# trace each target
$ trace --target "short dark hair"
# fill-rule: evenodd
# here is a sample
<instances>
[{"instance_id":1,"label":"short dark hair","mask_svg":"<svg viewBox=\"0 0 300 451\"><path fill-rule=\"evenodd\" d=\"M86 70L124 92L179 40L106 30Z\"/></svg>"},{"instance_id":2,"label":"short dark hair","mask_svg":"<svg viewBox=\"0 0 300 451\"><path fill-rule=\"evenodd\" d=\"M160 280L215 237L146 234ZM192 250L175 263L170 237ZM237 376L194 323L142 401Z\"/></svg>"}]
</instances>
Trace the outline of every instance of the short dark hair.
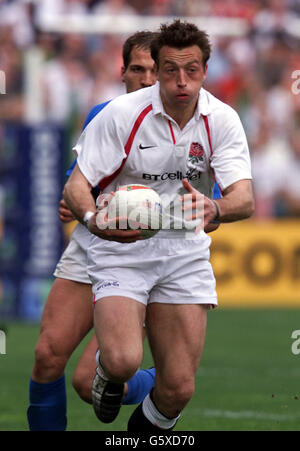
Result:
<instances>
[{"instance_id":1,"label":"short dark hair","mask_svg":"<svg viewBox=\"0 0 300 451\"><path fill-rule=\"evenodd\" d=\"M205 66L210 56L211 50L211 46L208 35L205 31L199 30L195 24L180 21L178 18L171 25L161 24L160 29L160 33L152 40L151 47L151 55L158 68L159 58L159 52L163 46L167 46L178 49L181 49L195 45L199 47L203 55L203 65Z\"/></svg>"},{"instance_id":2,"label":"short dark hair","mask_svg":"<svg viewBox=\"0 0 300 451\"><path fill-rule=\"evenodd\" d=\"M150 49L152 41L157 35L158 33L153 32L149 31L139 31L129 37L125 42L123 46L122 57L123 55L123 62L125 71L130 63L131 53L134 47L145 50L150 52Z\"/></svg>"}]
</instances>

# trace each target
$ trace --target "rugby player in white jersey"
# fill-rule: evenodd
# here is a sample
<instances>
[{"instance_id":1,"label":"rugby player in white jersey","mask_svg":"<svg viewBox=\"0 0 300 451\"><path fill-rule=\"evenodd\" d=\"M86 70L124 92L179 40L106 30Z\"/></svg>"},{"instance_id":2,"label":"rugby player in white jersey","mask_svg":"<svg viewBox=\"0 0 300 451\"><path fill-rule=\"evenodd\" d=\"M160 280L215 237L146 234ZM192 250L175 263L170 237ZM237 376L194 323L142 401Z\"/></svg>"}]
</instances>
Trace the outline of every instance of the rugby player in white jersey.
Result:
<instances>
[{"instance_id":1,"label":"rugby player in white jersey","mask_svg":"<svg viewBox=\"0 0 300 451\"><path fill-rule=\"evenodd\" d=\"M91 283L87 273L87 249L91 233L80 222L74 229L69 243L58 264L54 274L56 278L49 294L43 314L40 334L35 351L35 359L30 384L30 403L27 414L30 430L64 430L66 426L66 397L64 369L73 351L93 326L92 296ZM128 93L154 84L157 79L153 61L150 54L150 43L154 33L148 32L138 32L126 40L123 47L123 59L122 78ZM84 352L75 371L73 379L73 385L83 400L91 403L91 386L95 371L95 356L98 345L96 339L92 338ZM143 397L153 384L154 373L152 369L139 371L132 380L132 390L127 395L127 386L124 387L125 403L136 403L134 398ZM59 214L62 221L67 222L73 218L65 203L61 202ZM91 112L87 119L86 124L104 106L99 104Z\"/></svg>"},{"instance_id":2,"label":"rugby player in white jersey","mask_svg":"<svg viewBox=\"0 0 300 451\"><path fill-rule=\"evenodd\" d=\"M195 375L201 358L206 331L207 310L217 304L214 275L209 260L210 237L196 226L202 217L204 226L216 219L221 222L231 222L247 218L252 215L254 209L249 152L244 130L236 112L202 88L210 54L210 45L207 35L194 25L176 20L170 25L162 25L160 35L151 43L151 54L156 64L159 82L152 87L114 99L86 128L77 143L78 163L64 188L64 198L75 216L82 223L87 220L88 228L93 234L88 252L90 262L88 268L95 298L94 326L101 351L97 373L97 388L99 395L99 410L108 385L115 384L116 392L135 372L140 365L143 351L142 328L146 317L147 333L156 368L155 387L129 418L128 431L150 431L169 430L174 427L181 412L193 395ZM144 241L140 230L126 230L107 228L98 228L96 222L97 213L90 190L100 182L105 194L116 190L118 186L130 183L143 183L154 189L161 195L169 195L170 203L181 200L184 213L181 230L169 229L159 231L154 237ZM223 192L223 197L215 202L210 199L215 177ZM192 220L196 220L194 228L194 239L186 239ZM195 147L204 150L196 161L193 157Z\"/></svg>"}]
</instances>

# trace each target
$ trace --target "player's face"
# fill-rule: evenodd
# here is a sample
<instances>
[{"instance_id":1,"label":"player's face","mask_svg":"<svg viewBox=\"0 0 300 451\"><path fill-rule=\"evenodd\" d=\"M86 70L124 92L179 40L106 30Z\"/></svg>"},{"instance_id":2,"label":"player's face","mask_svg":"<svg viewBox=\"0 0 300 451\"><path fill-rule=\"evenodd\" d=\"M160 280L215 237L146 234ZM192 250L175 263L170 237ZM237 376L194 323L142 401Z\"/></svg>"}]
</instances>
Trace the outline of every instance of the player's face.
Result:
<instances>
[{"instance_id":1,"label":"player's face","mask_svg":"<svg viewBox=\"0 0 300 451\"><path fill-rule=\"evenodd\" d=\"M153 59L151 57L150 52L145 50L134 47L131 53L130 62L126 70L122 67L122 81L125 83L127 92L133 92L142 88L148 87L154 85L157 79L157 75Z\"/></svg>"},{"instance_id":2,"label":"player's face","mask_svg":"<svg viewBox=\"0 0 300 451\"><path fill-rule=\"evenodd\" d=\"M173 111L177 111L195 108L198 99L199 91L206 77L206 67L203 66L202 56L202 52L198 46L195 45L190 47L179 49L166 46L162 47L159 54L159 61L158 78L160 82L160 91L165 110L171 115Z\"/></svg>"}]
</instances>

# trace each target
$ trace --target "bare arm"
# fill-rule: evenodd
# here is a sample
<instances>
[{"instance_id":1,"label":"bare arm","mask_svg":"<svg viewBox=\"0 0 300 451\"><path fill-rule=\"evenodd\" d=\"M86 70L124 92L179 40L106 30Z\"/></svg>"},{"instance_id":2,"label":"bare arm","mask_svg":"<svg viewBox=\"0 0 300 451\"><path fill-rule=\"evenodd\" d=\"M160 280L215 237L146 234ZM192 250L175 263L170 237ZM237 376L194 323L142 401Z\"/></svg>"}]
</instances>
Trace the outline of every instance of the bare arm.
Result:
<instances>
[{"instance_id":1,"label":"bare arm","mask_svg":"<svg viewBox=\"0 0 300 451\"><path fill-rule=\"evenodd\" d=\"M96 223L96 216L97 214L95 202L91 192L92 187L77 165L76 165L64 188L63 197L65 201L75 217L79 222L84 223L84 217L87 211L95 213L90 219L88 225L89 231L103 239L125 243L132 242L142 239L141 230L125 230L113 229L109 227L109 222L107 222L107 227L99 229Z\"/></svg>"},{"instance_id":2,"label":"bare arm","mask_svg":"<svg viewBox=\"0 0 300 451\"><path fill-rule=\"evenodd\" d=\"M68 223L74 220L75 219L72 213L68 207L64 199L61 199L59 205L58 215L60 220L64 223Z\"/></svg>"},{"instance_id":3,"label":"bare arm","mask_svg":"<svg viewBox=\"0 0 300 451\"><path fill-rule=\"evenodd\" d=\"M224 222L232 222L248 218L254 213L254 199L251 180L244 179L236 182L231 185L225 189L223 193L223 197L214 201L218 206L220 215L217 221Z\"/></svg>"},{"instance_id":4,"label":"bare arm","mask_svg":"<svg viewBox=\"0 0 300 451\"><path fill-rule=\"evenodd\" d=\"M79 222L83 223L83 219L86 212L89 211L96 213L96 207L94 199L91 193L92 188L88 181L81 172L77 164L65 185L63 192L63 198L75 217Z\"/></svg>"}]
</instances>

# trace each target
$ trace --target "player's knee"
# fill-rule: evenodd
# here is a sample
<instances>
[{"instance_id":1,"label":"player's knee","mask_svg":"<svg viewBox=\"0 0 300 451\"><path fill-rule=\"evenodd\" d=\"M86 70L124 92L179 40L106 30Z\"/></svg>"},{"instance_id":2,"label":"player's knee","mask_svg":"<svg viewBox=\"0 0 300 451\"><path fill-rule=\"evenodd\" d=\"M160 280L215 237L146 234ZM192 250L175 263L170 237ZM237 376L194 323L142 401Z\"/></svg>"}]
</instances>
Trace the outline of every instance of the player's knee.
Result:
<instances>
[{"instance_id":1,"label":"player's knee","mask_svg":"<svg viewBox=\"0 0 300 451\"><path fill-rule=\"evenodd\" d=\"M175 406L178 413L183 409L193 396L195 388L193 379L189 379L176 383L177 382L170 383L165 385L161 390L161 395L164 399L164 402L170 406Z\"/></svg>"},{"instance_id":2,"label":"player's knee","mask_svg":"<svg viewBox=\"0 0 300 451\"><path fill-rule=\"evenodd\" d=\"M175 399L177 399L181 405L183 409L193 396L194 392L194 383L195 382L191 381L187 383L182 385L176 389L175 394Z\"/></svg>"},{"instance_id":3,"label":"player's knee","mask_svg":"<svg viewBox=\"0 0 300 451\"><path fill-rule=\"evenodd\" d=\"M72 382L73 387L79 396L82 400L88 403L91 403L92 401L91 391L92 387L92 383L89 378L86 377L86 374L81 371L75 371L73 375Z\"/></svg>"},{"instance_id":4,"label":"player's knee","mask_svg":"<svg viewBox=\"0 0 300 451\"><path fill-rule=\"evenodd\" d=\"M121 353L114 351L116 352L111 352L108 359L103 361L103 365L107 374L111 380L118 382L125 382L129 380L133 376L140 366L141 360L138 355L128 352Z\"/></svg>"},{"instance_id":5,"label":"player's knee","mask_svg":"<svg viewBox=\"0 0 300 451\"><path fill-rule=\"evenodd\" d=\"M37 344L35 350L35 355L34 370L35 376L39 379L44 379L60 377L64 370L66 362L66 358L62 355L57 354L49 341L42 338Z\"/></svg>"}]
</instances>

